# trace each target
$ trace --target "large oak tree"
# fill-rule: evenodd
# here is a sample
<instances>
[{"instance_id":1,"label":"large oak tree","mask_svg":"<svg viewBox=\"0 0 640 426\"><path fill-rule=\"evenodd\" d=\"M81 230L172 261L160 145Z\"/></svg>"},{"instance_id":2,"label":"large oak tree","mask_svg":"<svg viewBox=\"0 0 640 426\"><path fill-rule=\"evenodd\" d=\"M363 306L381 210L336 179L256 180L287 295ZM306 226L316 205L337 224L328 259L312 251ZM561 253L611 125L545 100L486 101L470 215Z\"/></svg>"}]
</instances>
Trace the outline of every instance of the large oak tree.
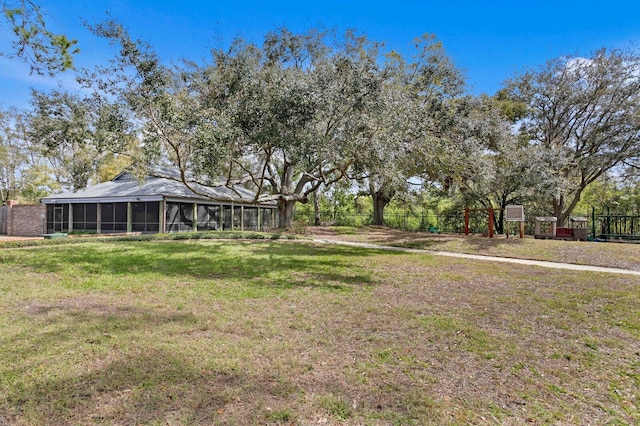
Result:
<instances>
[{"instance_id":1,"label":"large oak tree","mask_svg":"<svg viewBox=\"0 0 640 426\"><path fill-rule=\"evenodd\" d=\"M522 123L522 131L536 148L544 154L555 176L539 176L541 179L552 177L560 182L545 194L549 209L558 219L559 224L563 224L579 201L584 189L605 173L626 163L632 164L640 155L640 56L634 51L610 50L601 49L588 58L564 57L549 61L543 68L525 73L509 82L508 88L513 99L528 105L528 113Z\"/></svg>"},{"instance_id":2,"label":"large oak tree","mask_svg":"<svg viewBox=\"0 0 640 426\"><path fill-rule=\"evenodd\" d=\"M268 34L261 46L236 39L228 49L214 49L212 62L206 65L186 64L165 66L149 46L132 39L119 24L111 22L93 27L96 33L120 45L120 56L110 69L105 68L85 79L86 83L106 92L109 99L116 99L129 111L142 139L142 145L152 160L164 157L180 169L183 182L188 185L192 175L208 184L223 177L228 186L240 183L254 186L257 202L274 200L278 203L281 226L288 227L292 221L295 203L308 201L309 195L321 185L328 186L341 179L367 142L366 136L370 130L367 117L377 105L384 75L378 64L378 45L349 31L342 36L314 31L297 35L283 29Z\"/></svg>"},{"instance_id":3,"label":"large oak tree","mask_svg":"<svg viewBox=\"0 0 640 426\"><path fill-rule=\"evenodd\" d=\"M388 53L385 65L385 76L381 92L378 96L377 108L371 110L368 116L370 131L366 134L367 142L353 166L354 177L373 199L373 224L384 225L384 209L397 194L405 194L429 180L445 152L445 147L448 143L447 129L451 126L449 102L462 93L464 83L461 71L456 67L445 53L440 42L432 35L428 34L415 40L415 54L408 59L395 52Z\"/></svg>"}]
</instances>

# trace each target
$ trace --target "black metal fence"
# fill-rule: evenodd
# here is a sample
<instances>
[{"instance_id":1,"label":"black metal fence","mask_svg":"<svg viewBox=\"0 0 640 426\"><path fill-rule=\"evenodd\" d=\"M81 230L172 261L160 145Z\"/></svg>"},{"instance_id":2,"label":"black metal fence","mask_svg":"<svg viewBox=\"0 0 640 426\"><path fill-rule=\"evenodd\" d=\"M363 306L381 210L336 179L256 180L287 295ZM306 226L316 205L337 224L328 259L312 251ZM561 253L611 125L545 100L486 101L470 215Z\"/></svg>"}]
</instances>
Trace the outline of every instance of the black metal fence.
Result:
<instances>
[{"instance_id":1,"label":"black metal fence","mask_svg":"<svg viewBox=\"0 0 640 426\"><path fill-rule=\"evenodd\" d=\"M609 212L597 214L595 210L592 212L591 231L595 238L601 239L606 241L613 240L640 240L640 214L613 214Z\"/></svg>"},{"instance_id":2,"label":"black metal fence","mask_svg":"<svg viewBox=\"0 0 640 426\"><path fill-rule=\"evenodd\" d=\"M464 211L448 214L436 214L426 211L405 210L385 212L384 218L385 226L396 229L438 233L464 233ZM349 226L359 227L373 225L373 212L360 213L351 211L320 211L320 223L324 225ZM470 211L469 226L470 232L477 234L483 234L488 233L488 212L484 211ZM295 220L299 223L312 226L315 222L315 214L306 213L296 213ZM525 223L525 233L533 234L535 226L535 215L527 215ZM505 227L509 226L515 229L509 231L510 235L518 232L515 225L504 222Z\"/></svg>"},{"instance_id":3,"label":"black metal fence","mask_svg":"<svg viewBox=\"0 0 640 426\"><path fill-rule=\"evenodd\" d=\"M464 211L450 214L436 214L426 211L405 210L385 212L385 226L396 229L438 233L464 233ZM607 240L617 239L626 240L640 240L640 214L633 215L604 213L598 215L593 210L591 214L582 214L578 212L572 216L586 217L591 238ZM360 213L351 211L328 211L320 211L320 221L322 225L352 226L356 227L371 225L373 221L373 214L369 212ZM488 234L488 213L484 211L471 211L469 221L470 232L477 234ZM535 228L535 217L549 215L546 213L526 213L525 233L533 236ZM315 217L313 213L296 213L295 220L299 223L310 225L315 224ZM518 234L517 223L513 222L504 222L504 226L509 228L509 234Z\"/></svg>"}]
</instances>

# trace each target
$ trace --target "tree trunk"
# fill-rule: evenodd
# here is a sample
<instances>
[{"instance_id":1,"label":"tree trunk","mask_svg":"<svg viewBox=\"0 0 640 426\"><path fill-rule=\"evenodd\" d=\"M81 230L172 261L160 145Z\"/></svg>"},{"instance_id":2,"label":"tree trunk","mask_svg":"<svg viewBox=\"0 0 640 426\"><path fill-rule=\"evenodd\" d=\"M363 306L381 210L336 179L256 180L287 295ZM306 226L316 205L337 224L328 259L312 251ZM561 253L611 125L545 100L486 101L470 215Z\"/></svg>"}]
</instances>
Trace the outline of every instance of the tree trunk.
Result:
<instances>
[{"instance_id":1,"label":"tree trunk","mask_svg":"<svg viewBox=\"0 0 640 426\"><path fill-rule=\"evenodd\" d=\"M374 215L373 220L373 225L385 226L384 217L384 208L388 205L394 195L388 193L382 189L377 190L379 191L371 191L371 195L373 200L373 211Z\"/></svg>"},{"instance_id":2,"label":"tree trunk","mask_svg":"<svg viewBox=\"0 0 640 426\"><path fill-rule=\"evenodd\" d=\"M561 212L561 214L558 218L558 222L564 224L558 226L563 226L567 221L570 217L573 211L581 199L581 195L586 185L577 189L574 193L570 203L568 203L564 212Z\"/></svg>"},{"instance_id":3,"label":"tree trunk","mask_svg":"<svg viewBox=\"0 0 640 426\"><path fill-rule=\"evenodd\" d=\"M569 216L569 212L563 212L565 213L561 213L557 216L558 220L557 223L557 227L565 227L567 223L567 220Z\"/></svg>"},{"instance_id":4,"label":"tree trunk","mask_svg":"<svg viewBox=\"0 0 640 426\"><path fill-rule=\"evenodd\" d=\"M507 203L507 199L508 195L503 193L500 199L499 212L495 222L496 232L499 234L505 234L505 211Z\"/></svg>"},{"instance_id":5,"label":"tree trunk","mask_svg":"<svg viewBox=\"0 0 640 426\"><path fill-rule=\"evenodd\" d=\"M314 192L313 201L314 199L314 225L316 226L320 226L321 224L320 209L320 202L321 194L319 190L319 189Z\"/></svg>"},{"instance_id":6,"label":"tree trunk","mask_svg":"<svg viewBox=\"0 0 640 426\"><path fill-rule=\"evenodd\" d=\"M553 199L553 214L557 219L557 227L563 227L564 225L564 220L562 220L562 212L564 205L564 196L560 196Z\"/></svg>"},{"instance_id":7,"label":"tree trunk","mask_svg":"<svg viewBox=\"0 0 640 426\"><path fill-rule=\"evenodd\" d=\"M498 216L495 221L495 229L497 234L504 234L504 228L505 230L504 223L504 210L499 210L498 215Z\"/></svg>"},{"instance_id":8,"label":"tree trunk","mask_svg":"<svg viewBox=\"0 0 640 426\"><path fill-rule=\"evenodd\" d=\"M289 201L281 199L278 200L279 220L279 228L284 229L291 228L293 220L295 209L296 201Z\"/></svg>"}]
</instances>

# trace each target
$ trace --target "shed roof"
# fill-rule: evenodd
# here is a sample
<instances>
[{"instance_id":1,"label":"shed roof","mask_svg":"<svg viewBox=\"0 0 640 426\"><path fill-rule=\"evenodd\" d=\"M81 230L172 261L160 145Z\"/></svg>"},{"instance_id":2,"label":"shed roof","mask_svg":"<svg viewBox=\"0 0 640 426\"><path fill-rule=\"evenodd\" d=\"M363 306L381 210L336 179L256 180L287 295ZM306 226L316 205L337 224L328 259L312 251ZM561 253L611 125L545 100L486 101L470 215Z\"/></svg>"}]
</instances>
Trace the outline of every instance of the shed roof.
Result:
<instances>
[{"instance_id":1,"label":"shed roof","mask_svg":"<svg viewBox=\"0 0 640 426\"><path fill-rule=\"evenodd\" d=\"M241 186L236 186L232 189L224 185L207 186L188 177L189 184L195 191L187 187L180 179L177 171L170 169L156 167L151 170L151 174L142 181L137 180L130 172L124 172L117 176L113 180L88 187L82 190L58 194L40 199L42 203L49 204L62 202L67 203L108 202L144 201L162 200L166 198L215 201L251 204L255 203L255 193Z\"/></svg>"}]
</instances>

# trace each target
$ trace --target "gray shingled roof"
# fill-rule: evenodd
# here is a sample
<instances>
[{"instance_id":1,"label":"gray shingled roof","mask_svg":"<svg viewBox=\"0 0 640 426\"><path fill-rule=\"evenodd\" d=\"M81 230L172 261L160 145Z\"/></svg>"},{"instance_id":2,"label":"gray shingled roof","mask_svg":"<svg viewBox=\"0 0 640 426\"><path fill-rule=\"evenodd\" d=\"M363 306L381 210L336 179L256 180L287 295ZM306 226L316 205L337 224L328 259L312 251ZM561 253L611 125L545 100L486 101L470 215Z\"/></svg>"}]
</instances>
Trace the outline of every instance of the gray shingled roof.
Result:
<instances>
[{"instance_id":1,"label":"gray shingled roof","mask_svg":"<svg viewBox=\"0 0 640 426\"><path fill-rule=\"evenodd\" d=\"M192 181L188 182L196 191L205 195L199 195L192 191L179 180L176 172L166 169L156 169L152 171L157 176L148 176L142 183L127 172L122 173L111 181L102 183L74 192L68 192L50 196L41 199L42 203L49 204L61 202L104 202L147 201L160 200L164 198L172 198L196 200L209 200L239 203L253 203L255 196L253 192L245 188L237 186L233 190L223 185L213 186L208 186Z\"/></svg>"}]
</instances>

